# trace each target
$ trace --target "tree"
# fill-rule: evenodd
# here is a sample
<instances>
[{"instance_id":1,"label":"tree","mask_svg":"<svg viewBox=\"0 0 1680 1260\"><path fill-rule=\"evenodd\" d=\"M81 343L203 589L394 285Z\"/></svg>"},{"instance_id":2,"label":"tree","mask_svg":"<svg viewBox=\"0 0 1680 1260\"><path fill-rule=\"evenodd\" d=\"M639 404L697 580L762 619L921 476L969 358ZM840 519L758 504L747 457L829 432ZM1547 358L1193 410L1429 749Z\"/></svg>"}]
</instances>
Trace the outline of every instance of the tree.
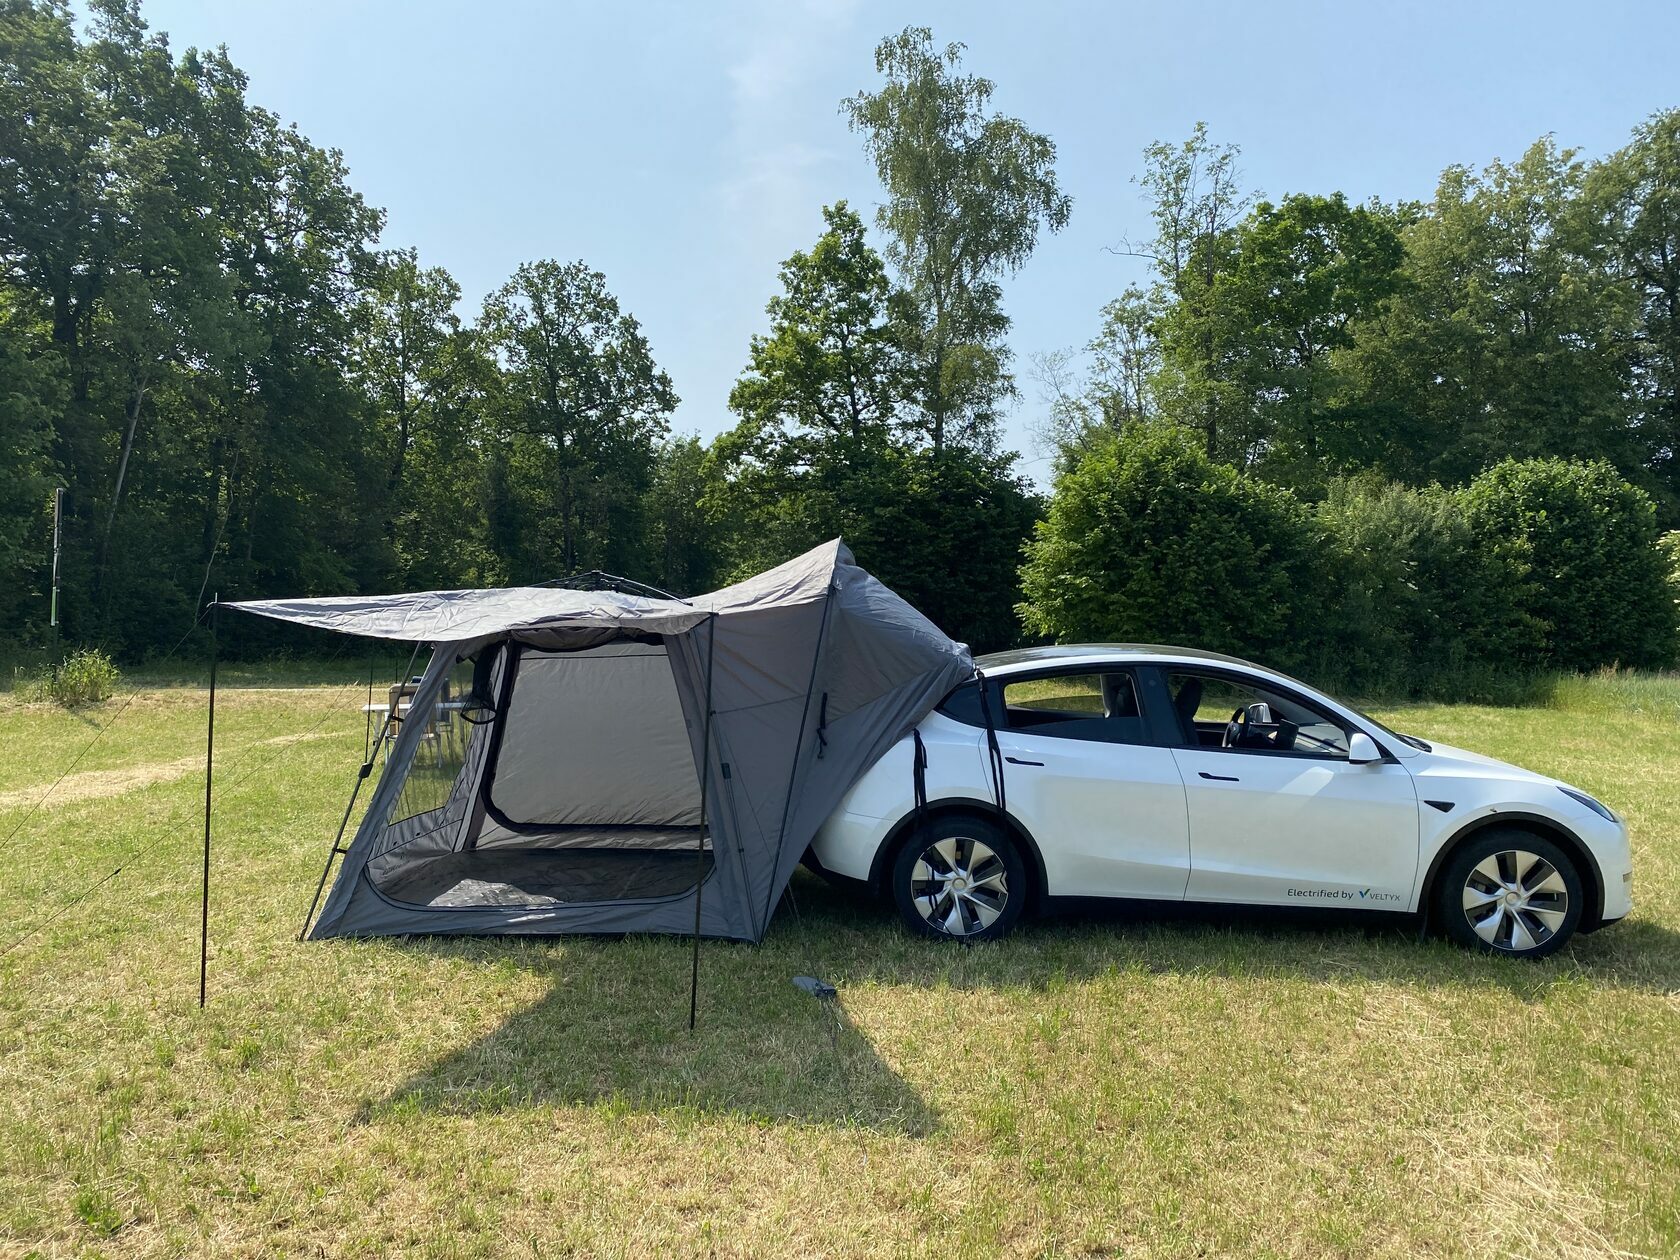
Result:
<instances>
[{"instance_id":1,"label":"tree","mask_svg":"<svg viewBox=\"0 0 1680 1260\"><path fill-rule=\"evenodd\" d=\"M21 619L30 611L24 599L38 577L45 576L46 505L51 494L51 458L52 418L63 402L62 382L54 371L55 361L41 354L35 330L21 327L0 293L0 418L0 537L0 625Z\"/></svg>"},{"instance_id":2,"label":"tree","mask_svg":"<svg viewBox=\"0 0 1680 1260\"><path fill-rule=\"evenodd\" d=\"M713 483L715 465L709 462L707 450L697 435L678 436L657 448L655 465L647 494L645 511L647 555L645 569L653 585L678 595L689 595L714 589L723 582L720 567L723 545L718 522L710 507L715 495Z\"/></svg>"},{"instance_id":3,"label":"tree","mask_svg":"<svg viewBox=\"0 0 1680 1260\"><path fill-rule=\"evenodd\" d=\"M732 523L731 570L738 573L776 563L839 533L856 538L890 490L875 476L897 440L899 422L913 387L899 335L902 330L888 311L889 291L883 261L867 243L861 221L843 202L824 210L825 230L811 250L795 252L780 268L781 291L769 301L770 332L752 339L748 367L729 397L740 423L716 441L710 458L718 480L712 490L713 510Z\"/></svg>"},{"instance_id":4,"label":"tree","mask_svg":"<svg viewBox=\"0 0 1680 1260\"><path fill-rule=\"evenodd\" d=\"M859 452L886 439L900 411L908 382L903 350L887 311L889 287L881 257L866 243L863 223L844 201L822 211L827 229L810 252L796 252L781 267L782 292L770 299L771 334L753 337L748 370L731 392L729 405L753 431L793 445L832 444ZM777 457L806 463L797 449Z\"/></svg>"},{"instance_id":5,"label":"tree","mask_svg":"<svg viewBox=\"0 0 1680 1260\"><path fill-rule=\"evenodd\" d=\"M446 406L450 394L460 388L457 357L450 353L462 335L455 307L461 297L459 286L443 267L421 268L414 250L390 251L381 258L358 316L353 364L359 379L390 428L389 489L393 497L400 493L406 464L418 429L423 429L430 414Z\"/></svg>"},{"instance_id":6,"label":"tree","mask_svg":"<svg viewBox=\"0 0 1680 1260\"><path fill-rule=\"evenodd\" d=\"M1520 461L1507 458L1477 477L1464 492L1465 511L1485 549L1514 552L1527 564L1532 581L1525 592L1526 611L1546 629L1545 665L1563 670L1587 670L1614 664L1633 667L1659 667L1673 664L1676 650L1676 611L1666 561L1659 548L1655 509L1649 497L1626 481L1605 461L1569 461L1553 457Z\"/></svg>"},{"instance_id":7,"label":"tree","mask_svg":"<svg viewBox=\"0 0 1680 1260\"><path fill-rule=\"evenodd\" d=\"M1036 357L1033 373L1049 394L1049 414L1038 436L1057 453L1058 471L1066 471L1088 452L1100 448L1134 424L1149 422L1159 414L1155 381L1161 365L1155 327L1160 315L1154 294L1130 285L1120 297L1104 306L1101 331L1084 349L1090 363L1087 377L1077 381L1074 355L1066 350Z\"/></svg>"},{"instance_id":8,"label":"tree","mask_svg":"<svg viewBox=\"0 0 1680 1260\"><path fill-rule=\"evenodd\" d=\"M519 266L512 279L486 299L478 330L502 369L493 408L512 439L509 467L516 496L524 499L529 534L517 562L523 577L556 576L544 566L568 571L599 566L625 573L635 562L640 545L640 507L655 462L655 442L667 432L668 416L678 402L669 377L658 369L636 318L621 311L602 274L581 263L542 261Z\"/></svg>"},{"instance_id":9,"label":"tree","mask_svg":"<svg viewBox=\"0 0 1680 1260\"><path fill-rule=\"evenodd\" d=\"M1172 424L1138 425L1058 478L1046 515L1026 549L1020 613L1028 632L1062 641L1120 640L1191 643L1204 648L1254 655L1286 666L1298 663L1311 649L1297 628L1302 617L1310 621L1318 602L1318 534L1311 516L1291 494L1208 459L1197 437Z\"/></svg>"},{"instance_id":10,"label":"tree","mask_svg":"<svg viewBox=\"0 0 1680 1260\"><path fill-rule=\"evenodd\" d=\"M1655 115L1638 128L1629 144L1592 168L1586 182L1588 229L1605 237L1609 264L1621 284L1628 286L1637 309L1637 323L1628 345L1633 427L1643 459L1659 478L1668 520L1680 519L1680 109L1671 109Z\"/></svg>"},{"instance_id":11,"label":"tree","mask_svg":"<svg viewBox=\"0 0 1680 1260\"><path fill-rule=\"evenodd\" d=\"M1532 615L1533 589L1530 564L1521 549L1487 538L1472 522L1462 489L1406 487L1367 475L1331 480L1315 509L1323 539L1324 610L1315 620L1310 676L1324 685L1340 685L1377 694L1405 694L1498 700L1502 683L1530 672L1544 656L1545 626Z\"/></svg>"},{"instance_id":12,"label":"tree","mask_svg":"<svg viewBox=\"0 0 1680 1260\"><path fill-rule=\"evenodd\" d=\"M1366 461L1401 480L1461 483L1506 454L1607 458L1630 472L1640 463L1628 422L1624 347L1634 321L1628 293L1616 284L1600 243L1588 228L1580 196L1586 168L1574 155L1545 137L1513 164L1494 162L1478 175L1458 166L1444 172L1434 200L1401 232L1406 251L1404 285L1394 299L1352 328L1353 345L1341 353L1341 366L1368 440Z\"/></svg>"},{"instance_id":13,"label":"tree","mask_svg":"<svg viewBox=\"0 0 1680 1260\"><path fill-rule=\"evenodd\" d=\"M1229 237L1253 198L1241 189L1240 147L1212 143L1205 124L1198 121L1190 138L1176 146L1158 140L1145 150L1146 170L1137 180L1150 202L1156 233L1151 242L1126 246L1126 251L1149 261L1158 278L1156 302L1176 330L1170 346L1162 346L1162 369L1153 388L1166 414L1175 421L1201 429L1208 456L1219 457L1235 444L1221 437L1228 416L1241 414L1241 398L1228 387L1221 371L1222 334L1228 325L1220 305L1222 275L1232 262Z\"/></svg>"},{"instance_id":14,"label":"tree","mask_svg":"<svg viewBox=\"0 0 1680 1260\"><path fill-rule=\"evenodd\" d=\"M1272 480L1312 492L1321 491L1325 478L1357 461L1363 450L1358 411L1347 407L1337 354L1352 345L1354 324L1377 315L1402 286L1403 249L1392 213L1379 207L1350 206L1341 194L1325 197L1298 194L1256 205L1235 229L1229 270L1216 281L1226 291L1215 307L1228 325L1216 338L1224 348L1224 373L1234 386L1241 417L1229 430L1227 452L1233 459L1240 454ZM1162 334L1171 346L1179 331L1171 318L1162 321Z\"/></svg>"},{"instance_id":15,"label":"tree","mask_svg":"<svg viewBox=\"0 0 1680 1260\"><path fill-rule=\"evenodd\" d=\"M917 404L917 384L890 303L884 265L865 240L862 222L842 203L824 211L826 230L811 249L793 254L781 268L781 291L769 302L770 331L752 340L749 364L729 400L741 421L714 443L706 465L707 521L723 535L726 571L736 576L769 567L836 535L845 537L859 560L949 632L983 648L1005 646L1016 637L1012 616L1019 548L1035 514L1036 502L1009 469L1012 457L977 451L931 450L899 419Z\"/></svg>"},{"instance_id":16,"label":"tree","mask_svg":"<svg viewBox=\"0 0 1680 1260\"><path fill-rule=\"evenodd\" d=\"M1055 145L1048 137L991 110L992 81L960 72L963 45L953 43L936 50L930 29L912 26L878 44L875 65L887 81L877 92L861 92L841 104L854 130L860 132L888 196L877 221L888 236L887 257L897 271L904 294L900 310L915 368L921 428L937 453L950 442L985 447L993 442L995 406L1009 391L1000 282L1023 265L1035 247L1041 225L1057 232L1069 219L1072 198L1061 191L1054 168Z\"/></svg>"}]
</instances>

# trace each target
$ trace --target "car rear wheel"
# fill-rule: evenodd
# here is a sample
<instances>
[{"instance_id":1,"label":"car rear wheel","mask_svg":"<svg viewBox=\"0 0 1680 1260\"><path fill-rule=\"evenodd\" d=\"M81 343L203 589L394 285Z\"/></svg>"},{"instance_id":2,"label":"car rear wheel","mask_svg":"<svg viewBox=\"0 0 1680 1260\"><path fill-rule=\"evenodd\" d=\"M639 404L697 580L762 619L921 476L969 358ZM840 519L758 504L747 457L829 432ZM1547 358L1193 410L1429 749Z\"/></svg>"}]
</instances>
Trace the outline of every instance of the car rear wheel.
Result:
<instances>
[{"instance_id":1,"label":"car rear wheel","mask_svg":"<svg viewBox=\"0 0 1680 1260\"><path fill-rule=\"evenodd\" d=\"M1539 959L1563 947L1574 934L1584 909L1584 884L1574 860L1558 844L1532 833L1512 828L1488 828L1466 841L1449 859L1436 890L1436 917L1453 939L1470 948L1505 955Z\"/></svg>"},{"instance_id":2,"label":"car rear wheel","mask_svg":"<svg viewBox=\"0 0 1680 1260\"><path fill-rule=\"evenodd\" d=\"M993 939L1007 933L1021 917L1028 894L1026 869L1018 845L1006 831L986 819L973 816L948 816L914 829L895 857L890 876L892 896L903 920L912 931L937 938L970 941Z\"/></svg>"}]
</instances>

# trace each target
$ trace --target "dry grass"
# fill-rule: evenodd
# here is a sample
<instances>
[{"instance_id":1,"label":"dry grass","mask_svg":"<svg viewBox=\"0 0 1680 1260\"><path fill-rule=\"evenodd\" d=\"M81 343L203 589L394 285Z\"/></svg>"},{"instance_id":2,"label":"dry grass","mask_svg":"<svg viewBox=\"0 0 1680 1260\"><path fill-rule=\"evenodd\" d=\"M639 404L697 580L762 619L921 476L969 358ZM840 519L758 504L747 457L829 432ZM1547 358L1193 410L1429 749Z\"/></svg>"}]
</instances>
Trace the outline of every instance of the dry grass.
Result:
<instances>
[{"instance_id":1,"label":"dry grass","mask_svg":"<svg viewBox=\"0 0 1680 1260\"><path fill-rule=\"evenodd\" d=\"M1636 916L1539 966L1476 958L1408 933L1289 918L1120 918L1032 924L1012 940L964 951L911 940L887 916L800 876L802 923L784 912L763 946L706 946L700 1032L685 1033L687 945L679 940L297 942L293 937L363 745L357 687L223 693L211 1008L195 1009L199 776L153 771L196 762L203 698L183 689L146 694L76 768L130 786L41 809L9 847L2 946L121 862L127 869L0 962L0 1255L200 1256L1121 1255L1669 1254L1680 1248L1680 763L1673 746L1679 685L1603 680L1569 688L1547 709L1421 707L1382 715L1407 728L1574 779L1628 813L1636 832ZM102 720L101 712L0 705L0 837ZM788 978L813 971L841 985L833 1009L796 992Z\"/></svg>"}]
</instances>

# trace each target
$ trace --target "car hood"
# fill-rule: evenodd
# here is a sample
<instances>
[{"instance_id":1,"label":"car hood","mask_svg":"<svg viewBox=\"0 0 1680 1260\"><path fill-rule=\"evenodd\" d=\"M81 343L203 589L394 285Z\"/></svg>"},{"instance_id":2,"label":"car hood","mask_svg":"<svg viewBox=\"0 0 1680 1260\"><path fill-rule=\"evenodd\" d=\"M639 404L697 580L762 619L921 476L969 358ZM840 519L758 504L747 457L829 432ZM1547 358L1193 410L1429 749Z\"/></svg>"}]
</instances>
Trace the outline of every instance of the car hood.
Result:
<instances>
[{"instance_id":1,"label":"car hood","mask_svg":"<svg viewBox=\"0 0 1680 1260\"><path fill-rule=\"evenodd\" d=\"M1431 752L1410 760L1408 767L1414 774L1432 777L1472 777L1480 779L1497 778L1513 781L1561 787L1559 780L1481 754L1439 743L1431 742Z\"/></svg>"}]
</instances>

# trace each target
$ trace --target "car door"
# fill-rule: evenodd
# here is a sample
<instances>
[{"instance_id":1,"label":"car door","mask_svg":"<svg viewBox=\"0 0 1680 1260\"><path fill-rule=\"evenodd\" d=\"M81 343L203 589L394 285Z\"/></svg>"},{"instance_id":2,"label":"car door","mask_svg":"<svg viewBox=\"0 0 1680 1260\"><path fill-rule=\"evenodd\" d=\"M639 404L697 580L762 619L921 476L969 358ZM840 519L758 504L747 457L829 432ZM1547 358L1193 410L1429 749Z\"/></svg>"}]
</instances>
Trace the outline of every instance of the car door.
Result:
<instances>
[{"instance_id":1,"label":"car door","mask_svg":"<svg viewBox=\"0 0 1680 1260\"><path fill-rule=\"evenodd\" d=\"M1139 704L1138 679L1130 668L1082 668L1010 675L991 684L999 713L997 736L1004 757L1008 807L1039 843L1050 895L1182 899L1190 871L1185 791L1171 750L1159 741L1159 723L1147 721Z\"/></svg>"},{"instance_id":2,"label":"car door","mask_svg":"<svg viewBox=\"0 0 1680 1260\"><path fill-rule=\"evenodd\" d=\"M1357 765L1347 759L1350 730L1339 718L1301 694L1236 671L1168 667L1163 671L1179 722L1180 746L1174 753L1187 793L1191 859L1186 898L1201 901L1409 910L1418 865L1418 803L1411 775L1392 758ZM1227 729L1234 715L1254 705L1265 705L1272 722L1251 722L1235 747L1227 746Z\"/></svg>"}]
</instances>

